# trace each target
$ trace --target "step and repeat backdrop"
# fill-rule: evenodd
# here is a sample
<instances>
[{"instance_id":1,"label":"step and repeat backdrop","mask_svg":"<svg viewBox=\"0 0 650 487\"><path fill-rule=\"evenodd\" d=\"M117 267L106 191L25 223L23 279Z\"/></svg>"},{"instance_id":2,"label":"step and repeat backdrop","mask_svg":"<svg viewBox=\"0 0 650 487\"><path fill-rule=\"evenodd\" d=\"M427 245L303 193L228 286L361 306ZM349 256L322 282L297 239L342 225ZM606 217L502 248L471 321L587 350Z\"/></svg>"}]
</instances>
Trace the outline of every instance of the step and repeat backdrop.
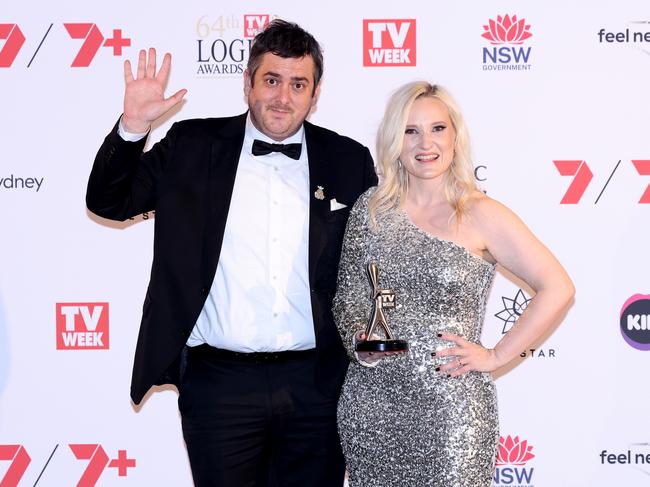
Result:
<instances>
[{"instance_id":1,"label":"step and repeat backdrop","mask_svg":"<svg viewBox=\"0 0 650 487\"><path fill-rule=\"evenodd\" d=\"M0 8L0 486L190 486L191 476L181 432L175 388L157 387L138 408L129 399L130 372L151 259L154 212L120 224L97 218L84 208L85 186L95 152L121 113L124 59L136 60L139 48L153 47L174 55L168 93L187 87L185 102L153 129L148 145L161 138L174 120L229 115L244 112L243 73L252 37L275 16L297 22L314 34L324 47L325 67L322 95L310 121L352 137L374 149L375 133L390 92L405 82L424 79L447 86L462 107L471 130L476 177L485 193L511 207L563 262L578 288L574 304L556 331L522 352L516 365L496 373L501 421L501 443L493 486L577 487L650 485L650 436L648 374L650 367L650 291L648 255L650 232L650 9L646 1L590 2L569 1L401 2L330 2L320 5L282 0L271 2L127 2L10 2ZM484 327L483 343L493 345L508 331L534 294L525 284L502 270L493 284Z\"/></svg>"}]
</instances>

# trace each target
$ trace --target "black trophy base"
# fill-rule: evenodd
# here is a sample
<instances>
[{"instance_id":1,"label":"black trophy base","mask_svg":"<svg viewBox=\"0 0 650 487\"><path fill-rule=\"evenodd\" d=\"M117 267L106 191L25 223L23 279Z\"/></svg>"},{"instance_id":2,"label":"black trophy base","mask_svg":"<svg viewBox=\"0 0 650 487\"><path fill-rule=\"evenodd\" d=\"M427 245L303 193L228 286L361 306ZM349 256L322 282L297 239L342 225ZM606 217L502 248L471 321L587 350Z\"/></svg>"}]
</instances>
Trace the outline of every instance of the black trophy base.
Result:
<instances>
[{"instance_id":1,"label":"black trophy base","mask_svg":"<svg viewBox=\"0 0 650 487\"><path fill-rule=\"evenodd\" d=\"M403 352L409 349L407 340L366 340L357 342L355 348L357 352Z\"/></svg>"}]
</instances>

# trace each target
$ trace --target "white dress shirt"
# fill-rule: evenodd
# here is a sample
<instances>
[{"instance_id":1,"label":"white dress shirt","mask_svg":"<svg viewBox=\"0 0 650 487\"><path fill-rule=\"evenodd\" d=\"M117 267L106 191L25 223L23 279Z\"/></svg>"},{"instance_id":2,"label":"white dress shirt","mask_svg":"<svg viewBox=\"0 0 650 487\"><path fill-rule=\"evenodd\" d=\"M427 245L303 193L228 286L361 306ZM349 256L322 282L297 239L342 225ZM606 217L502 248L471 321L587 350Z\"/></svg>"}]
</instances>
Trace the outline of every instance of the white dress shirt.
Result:
<instances>
[{"instance_id":1,"label":"white dress shirt","mask_svg":"<svg viewBox=\"0 0 650 487\"><path fill-rule=\"evenodd\" d=\"M203 308L187 342L189 347L206 343L215 347L240 352L261 352L310 349L316 347L308 272L309 192L309 169L303 128L281 143L302 143L302 151L298 161L276 152L261 156L252 156L252 147L254 139L277 143L255 128L247 116L244 142L240 156L216 275ZM147 134L134 134L126 132L120 123L119 133L126 140L137 140Z\"/></svg>"}]
</instances>

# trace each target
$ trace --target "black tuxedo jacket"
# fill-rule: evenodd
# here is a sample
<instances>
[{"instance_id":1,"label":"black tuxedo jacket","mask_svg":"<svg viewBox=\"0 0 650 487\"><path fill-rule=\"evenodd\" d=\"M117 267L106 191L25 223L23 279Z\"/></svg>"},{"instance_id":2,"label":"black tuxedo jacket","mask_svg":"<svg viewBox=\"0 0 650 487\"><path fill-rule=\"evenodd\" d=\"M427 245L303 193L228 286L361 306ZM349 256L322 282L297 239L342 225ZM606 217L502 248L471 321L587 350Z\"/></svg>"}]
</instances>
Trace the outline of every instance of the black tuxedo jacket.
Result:
<instances>
[{"instance_id":1,"label":"black tuxedo jacket","mask_svg":"<svg viewBox=\"0 0 650 487\"><path fill-rule=\"evenodd\" d=\"M115 220L125 220L142 212L155 210L154 254L150 280L145 299L134 363L131 390L131 398L137 405L153 384L177 383L181 353L207 298L218 264L226 221L245 130L246 113L236 117L183 121L174 124L165 137L143 154L145 140L127 143L117 133L117 124L106 138L95 159L88 183L86 202L89 210L102 217ZM338 395L347 366L347 359L331 312L343 235L350 209L360 194L378 182L368 148L348 138L305 121L305 136L308 152L310 185L309 256L309 279L319 365L316 380L322 393ZM334 198L348 207L331 212L330 200ZM319 186L323 187L324 199L314 196Z\"/></svg>"}]
</instances>

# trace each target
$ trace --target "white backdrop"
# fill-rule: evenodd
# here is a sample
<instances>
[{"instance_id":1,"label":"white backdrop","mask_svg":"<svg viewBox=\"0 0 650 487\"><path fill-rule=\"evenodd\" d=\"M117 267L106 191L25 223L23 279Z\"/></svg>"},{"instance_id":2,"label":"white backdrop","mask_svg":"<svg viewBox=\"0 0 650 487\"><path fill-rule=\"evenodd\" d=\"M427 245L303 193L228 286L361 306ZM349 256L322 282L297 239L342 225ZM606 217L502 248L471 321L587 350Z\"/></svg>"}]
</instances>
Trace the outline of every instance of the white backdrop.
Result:
<instances>
[{"instance_id":1,"label":"white backdrop","mask_svg":"<svg viewBox=\"0 0 650 487\"><path fill-rule=\"evenodd\" d=\"M296 21L315 35L325 49L325 77L320 102L311 120L374 147L374 135L389 93L404 82L423 78L449 87L463 109L471 130L478 178L485 192L515 210L566 266L577 287L576 302L556 332L527 352L516 368L497 374L502 436L510 451L502 450L494 486L638 486L650 484L650 431L647 377L650 354L624 341L619 324L623 306L635 295L649 293L647 252L649 204L640 201L650 181L649 163L632 163L650 159L648 110L650 66L650 10L644 0L609 2L539 2L490 0L483 2L327 2L326 6L303 2L152 2L24 2L3 3L0 16L0 486L181 486L192 485L173 388L159 388L137 409L128 397L132 359L151 258L153 228L150 215L120 225L89 215L84 206L85 185L96 149L121 112L123 59L135 59L139 48L154 46L175 56L168 92L188 87L185 104L152 132L151 142L162 137L173 120L236 114L245 110L241 73L249 48L245 29L274 16ZM484 344L494 345L531 292L501 273L494 284L486 315ZM525 19L519 31L483 37L485 24ZM364 66L364 51L371 49L375 58L388 56L407 65ZM86 339L87 350L56 348L63 332L69 340ZM632 318L650 314L649 301L641 299ZM634 340L647 343L649 331L639 330ZM83 59L72 65L80 50Z\"/></svg>"}]
</instances>

